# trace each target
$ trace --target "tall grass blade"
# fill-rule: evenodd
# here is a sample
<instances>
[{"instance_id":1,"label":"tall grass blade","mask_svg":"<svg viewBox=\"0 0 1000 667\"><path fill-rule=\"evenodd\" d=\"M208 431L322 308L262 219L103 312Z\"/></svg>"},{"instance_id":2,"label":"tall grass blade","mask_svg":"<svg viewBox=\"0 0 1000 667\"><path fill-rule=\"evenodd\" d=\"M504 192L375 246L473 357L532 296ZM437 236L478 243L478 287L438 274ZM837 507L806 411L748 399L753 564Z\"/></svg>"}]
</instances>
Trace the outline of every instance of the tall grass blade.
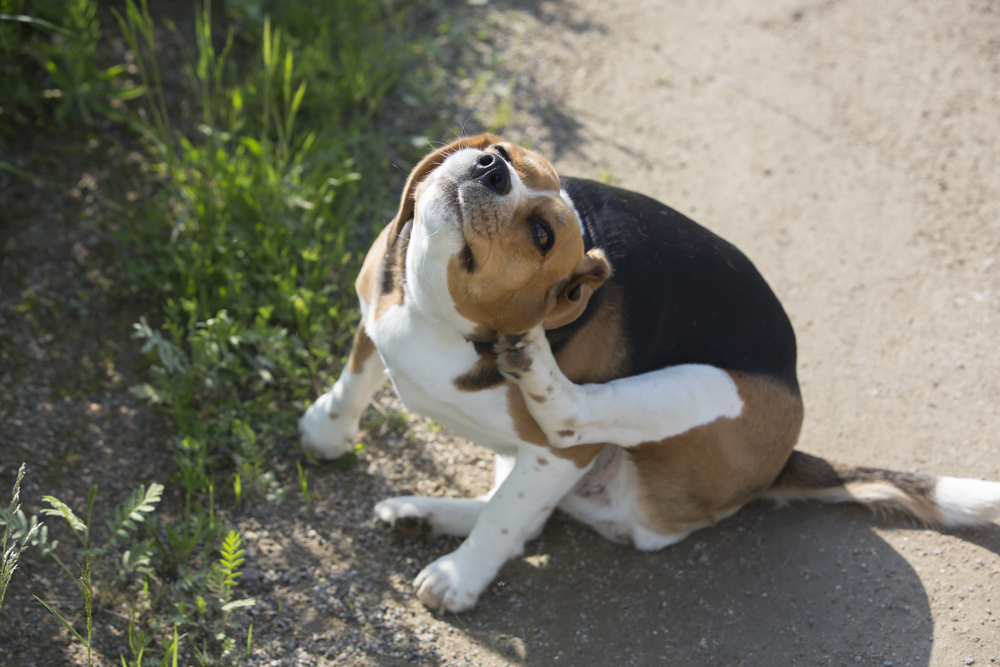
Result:
<instances>
[{"instance_id":1,"label":"tall grass blade","mask_svg":"<svg viewBox=\"0 0 1000 667\"><path fill-rule=\"evenodd\" d=\"M44 601L40 599L37 595L33 595L33 597L50 611L83 645L90 649L89 644L72 626L61 614Z\"/></svg>"}]
</instances>

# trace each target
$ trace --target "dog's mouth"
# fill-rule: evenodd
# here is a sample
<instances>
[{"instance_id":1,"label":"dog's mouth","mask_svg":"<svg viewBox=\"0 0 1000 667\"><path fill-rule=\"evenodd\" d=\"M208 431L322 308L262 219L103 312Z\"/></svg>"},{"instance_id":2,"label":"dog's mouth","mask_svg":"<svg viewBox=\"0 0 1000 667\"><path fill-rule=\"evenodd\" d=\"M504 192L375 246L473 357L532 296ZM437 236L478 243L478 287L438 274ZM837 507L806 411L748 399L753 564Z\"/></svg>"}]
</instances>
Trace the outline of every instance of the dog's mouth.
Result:
<instances>
[{"instance_id":1,"label":"dog's mouth","mask_svg":"<svg viewBox=\"0 0 1000 667\"><path fill-rule=\"evenodd\" d=\"M444 181L441 187L441 200L447 211L453 213L459 228L464 229L464 214L459 193L460 183L450 179Z\"/></svg>"}]
</instances>

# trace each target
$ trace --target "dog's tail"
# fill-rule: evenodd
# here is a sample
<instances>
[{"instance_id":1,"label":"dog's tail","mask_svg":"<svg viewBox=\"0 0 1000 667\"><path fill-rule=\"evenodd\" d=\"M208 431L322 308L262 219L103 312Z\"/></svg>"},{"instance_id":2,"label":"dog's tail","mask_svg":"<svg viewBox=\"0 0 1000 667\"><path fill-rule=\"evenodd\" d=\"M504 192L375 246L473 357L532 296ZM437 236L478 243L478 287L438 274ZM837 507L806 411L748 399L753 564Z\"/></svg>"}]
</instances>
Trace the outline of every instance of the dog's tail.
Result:
<instances>
[{"instance_id":1,"label":"dog's tail","mask_svg":"<svg viewBox=\"0 0 1000 667\"><path fill-rule=\"evenodd\" d=\"M816 500L829 503L852 502L864 504L877 511L897 512L914 518L928 525L950 528L986 524L1000 517L1000 482L995 482L942 476L935 477L870 468L846 466L798 451L794 451L773 485L761 495L765 498L782 503L794 500Z\"/></svg>"}]
</instances>

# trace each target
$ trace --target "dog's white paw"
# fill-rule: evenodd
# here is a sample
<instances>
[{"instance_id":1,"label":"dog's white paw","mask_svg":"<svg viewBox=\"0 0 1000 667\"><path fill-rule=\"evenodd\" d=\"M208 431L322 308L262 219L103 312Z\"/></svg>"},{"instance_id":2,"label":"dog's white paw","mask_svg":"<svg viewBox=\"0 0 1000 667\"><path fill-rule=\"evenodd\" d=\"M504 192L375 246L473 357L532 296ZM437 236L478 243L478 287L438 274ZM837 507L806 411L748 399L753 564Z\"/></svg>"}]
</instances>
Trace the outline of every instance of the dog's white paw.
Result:
<instances>
[{"instance_id":1,"label":"dog's white paw","mask_svg":"<svg viewBox=\"0 0 1000 667\"><path fill-rule=\"evenodd\" d=\"M416 496L404 496L383 500L375 505L374 512L377 518L394 526L399 519L414 519L425 520L429 518L430 511L423 503L427 498Z\"/></svg>"},{"instance_id":2,"label":"dog's white paw","mask_svg":"<svg viewBox=\"0 0 1000 667\"><path fill-rule=\"evenodd\" d=\"M448 612L457 613L473 609L480 595L493 578L499 566L468 549L464 545L457 550L438 559L423 569L413 582L418 599L426 606L441 613Z\"/></svg>"},{"instance_id":3,"label":"dog's white paw","mask_svg":"<svg viewBox=\"0 0 1000 667\"><path fill-rule=\"evenodd\" d=\"M425 525L435 534L445 534L463 537L467 536L472 529L480 511L486 503L484 499L470 499L436 498L421 496L403 496L384 500L378 503L374 509L377 518L393 525L405 533L423 534Z\"/></svg>"},{"instance_id":4,"label":"dog's white paw","mask_svg":"<svg viewBox=\"0 0 1000 667\"><path fill-rule=\"evenodd\" d=\"M298 423L302 447L312 452L320 459L336 459L354 450L358 429L359 414L342 414L332 396L332 392L327 392L309 407Z\"/></svg>"}]
</instances>

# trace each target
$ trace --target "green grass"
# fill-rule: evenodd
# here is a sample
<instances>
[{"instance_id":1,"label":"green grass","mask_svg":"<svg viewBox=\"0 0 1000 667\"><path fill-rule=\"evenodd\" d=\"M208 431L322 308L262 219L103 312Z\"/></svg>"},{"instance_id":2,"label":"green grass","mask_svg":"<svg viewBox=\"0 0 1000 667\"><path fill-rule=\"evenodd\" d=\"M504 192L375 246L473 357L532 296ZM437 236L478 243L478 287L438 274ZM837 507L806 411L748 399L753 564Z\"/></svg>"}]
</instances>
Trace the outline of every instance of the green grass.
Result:
<instances>
[{"instance_id":1,"label":"green grass","mask_svg":"<svg viewBox=\"0 0 1000 667\"><path fill-rule=\"evenodd\" d=\"M102 116L117 115L116 109L124 109L123 102L143 94L142 88L127 84L122 75L126 69L125 64L102 67L97 54L101 28L96 0L0 0L0 121L18 114L30 114L41 120L50 120L63 124L76 118L90 124ZM8 123L0 122L0 128L13 129Z\"/></svg>"},{"instance_id":2,"label":"green grass","mask_svg":"<svg viewBox=\"0 0 1000 667\"><path fill-rule=\"evenodd\" d=\"M23 463L18 470L13 487L11 500L8 510L0 515L0 521L4 526L3 538L0 544L0 610L2 610L4 598L14 572L17 568L20 557L26 548L31 544L31 538L43 527L35 521L28 528L25 521L20 502L20 485L25 473L25 467ZM18 518L20 518L20 530L18 530Z\"/></svg>"},{"instance_id":3,"label":"green grass","mask_svg":"<svg viewBox=\"0 0 1000 667\"><path fill-rule=\"evenodd\" d=\"M155 484L136 489L116 506L100 540L91 531L93 508L107 502L94 486L82 508L48 495L43 514L62 518L78 545L80 576L58 561L67 577L79 586L85 601L87 631L67 626L90 651L90 606L127 601L129 653L122 665L173 664L192 658L203 665L236 663L251 653L252 629L232 614L254 601L235 596L242 556L239 533L225 529L214 511L217 501L231 507L245 498L281 503L297 444L296 421L323 378L335 375L357 314L353 282L375 230L390 216L395 192L379 122L400 98L412 109L421 103L399 86L412 56L427 53L424 39L405 36L406 10L390 2L335 0L296 3L228 2L225 34L219 34L208 3L198 11L193 41L177 34L176 44L192 43L182 54L189 98L196 100L194 120L177 114L178 91L165 90L161 72L170 32L158 29L143 0L127 0L111 17L98 12L95 0L0 0L0 114L34 115L38 122L68 123L107 118L128 123L146 149L150 171L136 186L150 194L138 204L122 202L119 239L131 289L157 305L149 318L135 323L134 336L149 362L148 378L133 391L170 415L178 433L172 446L174 468L165 484L183 497L177 520L159 522L154 511L165 487ZM46 527L16 510L16 491L7 533L18 530L13 551L5 543L3 593L23 544L38 544L39 554L58 559ZM102 33L116 22L130 53L133 84L124 83L125 64L100 65ZM306 470L294 461L303 502L311 503ZM392 149L415 158L412 142L401 136ZM405 427L405 414L385 417L394 428ZM363 446L338 463L349 466ZM246 651L235 648L246 633Z\"/></svg>"},{"instance_id":4,"label":"green grass","mask_svg":"<svg viewBox=\"0 0 1000 667\"><path fill-rule=\"evenodd\" d=\"M187 499L186 522L190 527L204 514L201 504L218 482L230 477L236 501L253 496L280 503L286 491L277 479L285 464L274 451L297 441L295 425L321 371L344 347L356 314L353 282L374 228L375 213L394 197L377 181L364 182L360 174L386 165L358 162L365 155L383 155L372 120L403 68L403 47L387 34L400 16L385 5L344 0L306 6L284 4L274 17L249 15L243 26L244 43L235 46L232 31L217 52L207 5L197 21L197 51L188 56L188 79L200 102L200 122L190 134L177 129L158 81L150 18L143 5L129 3L119 20L148 91L135 121L158 165L162 188L144 209L135 212L121 239L131 250L127 267L135 289L157 295L163 305L161 326L138 322L134 333L152 362L149 381L135 391L169 411L180 433L174 448L175 476ZM166 595L188 628L198 662L212 664L236 657L234 636L225 634L235 577L231 550L238 548L238 537L222 545L223 564L206 572L206 584L220 605L212 634L196 639L212 609L203 603L178 606L176 596ZM161 559L183 567L185 555L167 541ZM255 45L248 61L237 67L230 53ZM177 538L188 554L197 551L198 537ZM297 461L303 498L309 501L306 477ZM214 532L203 530L201 543L211 546Z\"/></svg>"},{"instance_id":5,"label":"green grass","mask_svg":"<svg viewBox=\"0 0 1000 667\"><path fill-rule=\"evenodd\" d=\"M135 391L169 410L183 436L175 448L181 483L189 493L203 493L219 471L237 469L242 493L278 493L262 464L277 441L294 439L296 420L332 353L343 349L356 314L352 284L373 230L373 213L392 197L380 182L362 182L358 156L383 154L364 148L380 141L371 120L402 68L402 51L388 42L385 28L397 19L383 5L342 0L320 4L311 11L283 10L284 27L266 17L261 20L259 49L242 71L230 61L231 33L222 52L214 51L208 7L197 23L198 51L189 58L189 78L202 103L197 135L187 136L173 126L157 80L148 13L129 2L121 24L150 95L140 101L145 112L137 122L158 161L163 187L145 208L135 212L122 238L132 251L126 267L136 289L157 294L163 304L161 327L137 322L135 334L153 363L150 380ZM383 166L369 163L365 171Z\"/></svg>"}]
</instances>

